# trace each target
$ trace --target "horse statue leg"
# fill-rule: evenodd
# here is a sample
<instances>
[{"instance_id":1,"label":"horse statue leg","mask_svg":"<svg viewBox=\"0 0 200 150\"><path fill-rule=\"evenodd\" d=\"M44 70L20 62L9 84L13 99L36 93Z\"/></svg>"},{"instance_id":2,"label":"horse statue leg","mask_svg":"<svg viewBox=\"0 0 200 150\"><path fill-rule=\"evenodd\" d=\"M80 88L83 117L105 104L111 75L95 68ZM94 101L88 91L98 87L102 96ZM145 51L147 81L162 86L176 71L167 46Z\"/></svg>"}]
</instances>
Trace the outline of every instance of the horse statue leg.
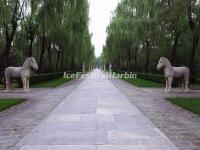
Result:
<instances>
[{"instance_id":1,"label":"horse statue leg","mask_svg":"<svg viewBox=\"0 0 200 150\"><path fill-rule=\"evenodd\" d=\"M166 87L164 92L168 92L169 87L168 78L165 78L166 82Z\"/></svg>"},{"instance_id":2,"label":"horse statue leg","mask_svg":"<svg viewBox=\"0 0 200 150\"><path fill-rule=\"evenodd\" d=\"M190 78L188 77L184 77L185 87L184 92L188 92L189 90L189 82Z\"/></svg>"},{"instance_id":3,"label":"horse statue leg","mask_svg":"<svg viewBox=\"0 0 200 150\"><path fill-rule=\"evenodd\" d=\"M13 87L13 79L11 77L10 82L10 88L12 91Z\"/></svg>"},{"instance_id":4,"label":"horse statue leg","mask_svg":"<svg viewBox=\"0 0 200 150\"><path fill-rule=\"evenodd\" d=\"M166 92L172 92L172 85L173 77L168 77L168 91Z\"/></svg>"},{"instance_id":5,"label":"horse statue leg","mask_svg":"<svg viewBox=\"0 0 200 150\"><path fill-rule=\"evenodd\" d=\"M30 80L31 79L27 78L27 82L26 87L27 87L27 91L30 92Z\"/></svg>"},{"instance_id":6,"label":"horse statue leg","mask_svg":"<svg viewBox=\"0 0 200 150\"><path fill-rule=\"evenodd\" d=\"M185 83L185 79L182 79L182 89L184 92L185 89L185 85L186 87Z\"/></svg>"},{"instance_id":7,"label":"horse statue leg","mask_svg":"<svg viewBox=\"0 0 200 150\"><path fill-rule=\"evenodd\" d=\"M23 88L24 92L28 92L27 87L27 77L22 76L24 77L22 77Z\"/></svg>"},{"instance_id":8,"label":"horse statue leg","mask_svg":"<svg viewBox=\"0 0 200 150\"><path fill-rule=\"evenodd\" d=\"M11 90L11 85L10 78L8 77L6 77L6 90L7 92Z\"/></svg>"}]
</instances>

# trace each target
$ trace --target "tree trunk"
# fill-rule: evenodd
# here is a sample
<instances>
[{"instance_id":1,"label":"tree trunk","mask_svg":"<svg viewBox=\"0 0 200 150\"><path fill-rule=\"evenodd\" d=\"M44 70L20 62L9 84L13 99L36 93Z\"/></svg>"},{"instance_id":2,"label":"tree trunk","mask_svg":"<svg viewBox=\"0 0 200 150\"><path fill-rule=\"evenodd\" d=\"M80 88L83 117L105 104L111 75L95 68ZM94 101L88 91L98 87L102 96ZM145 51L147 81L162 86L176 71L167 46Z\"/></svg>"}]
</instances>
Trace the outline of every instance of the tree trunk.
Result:
<instances>
[{"instance_id":1,"label":"tree trunk","mask_svg":"<svg viewBox=\"0 0 200 150\"><path fill-rule=\"evenodd\" d=\"M33 53L33 40L29 40L28 53L28 57L32 57Z\"/></svg>"},{"instance_id":2,"label":"tree trunk","mask_svg":"<svg viewBox=\"0 0 200 150\"><path fill-rule=\"evenodd\" d=\"M63 69L64 63L64 51L62 49L61 54L61 59L60 70L63 71L64 67Z\"/></svg>"},{"instance_id":3,"label":"tree trunk","mask_svg":"<svg viewBox=\"0 0 200 150\"><path fill-rule=\"evenodd\" d=\"M136 73L137 71L137 55L138 49L136 47L135 51L134 60L134 65L136 66L134 66Z\"/></svg>"},{"instance_id":4,"label":"tree trunk","mask_svg":"<svg viewBox=\"0 0 200 150\"><path fill-rule=\"evenodd\" d=\"M146 55L145 68L145 73L149 73L150 63L150 44L148 40L146 40Z\"/></svg>"},{"instance_id":5,"label":"tree trunk","mask_svg":"<svg viewBox=\"0 0 200 150\"><path fill-rule=\"evenodd\" d=\"M180 33L176 33L174 39L174 41L172 42L174 42L172 47L171 60L171 64L174 65L175 65L176 56L178 44L180 36L181 33L179 32Z\"/></svg>"},{"instance_id":6,"label":"tree trunk","mask_svg":"<svg viewBox=\"0 0 200 150\"><path fill-rule=\"evenodd\" d=\"M56 67L56 71L58 72L59 71L58 66L59 68L60 55L60 51L57 52Z\"/></svg>"},{"instance_id":7,"label":"tree trunk","mask_svg":"<svg viewBox=\"0 0 200 150\"><path fill-rule=\"evenodd\" d=\"M190 53L190 65L189 63L190 67L189 65L191 72L191 76L193 76L194 72L194 63L196 52L197 46L198 48L199 37L198 32L195 31L197 27L196 28L196 24L194 20L193 21L192 12L192 1L190 0L186 0L187 4L187 10L188 24L191 31L193 35L192 43L192 47Z\"/></svg>"},{"instance_id":8,"label":"tree trunk","mask_svg":"<svg viewBox=\"0 0 200 150\"><path fill-rule=\"evenodd\" d=\"M48 52L48 61L49 63L48 62L49 66L49 71L52 71L52 64L51 51L51 42L49 40L48 46L48 50L47 48Z\"/></svg>"},{"instance_id":9,"label":"tree trunk","mask_svg":"<svg viewBox=\"0 0 200 150\"><path fill-rule=\"evenodd\" d=\"M4 69L10 65L10 59L9 58L10 52L12 41L12 39L8 38L7 40L6 38L5 48L4 55L3 53L4 63Z\"/></svg>"},{"instance_id":10,"label":"tree trunk","mask_svg":"<svg viewBox=\"0 0 200 150\"><path fill-rule=\"evenodd\" d=\"M17 27L17 23L21 14L20 13L18 17L17 15L19 0L17 0L15 4L15 5L11 19L11 30L9 34L8 27L8 26L5 27L6 39L5 46L5 50L3 54L4 62L4 69L10 65L10 61L9 58L11 47L16 31Z\"/></svg>"},{"instance_id":11,"label":"tree trunk","mask_svg":"<svg viewBox=\"0 0 200 150\"><path fill-rule=\"evenodd\" d=\"M131 67L130 68L131 64L131 51L129 47L128 51L127 55L128 53L128 71L130 71Z\"/></svg>"},{"instance_id":12,"label":"tree trunk","mask_svg":"<svg viewBox=\"0 0 200 150\"><path fill-rule=\"evenodd\" d=\"M198 33L193 33L193 42L191 50L190 59L190 65L189 63L190 67L189 65L191 71L191 75L195 74L194 73L194 63L197 47L198 47L199 37Z\"/></svg>"},{"instance_id":13,"label":"tree trunk","mask_svg":"<svg viewBox=\"0 0 200 150\"><path fill-rule=\"evenodd\" d=\"M45 35L43 35L42 40L42 46L40 56L40 61L39 62L40 66L39 64L40 68L40 72L43 72L43 58L45 51L45 47L46 39Z\"/></svg>"},{"instance_id":14,"label":"tree trunk","mask_svg":"<svg viewBox=\"0 0 200 150\"><path fill-rule=\"evenodd\" d=\"M12 27L11 32L9 35L7 27L6 29L6 35L5 50L3 55L4 61L4 69L10 65L10 59L9 59L11 47L14 37L17 27L17 22L13 22L15 23L12 23Z\"/></svg>"},{"instance_id":15,"label":"tree trunk","mask_svg":"<svg viewBox=\"0 0 200 150\"><path fill-rule=\"evenodd\" d=\"M75 68L75 56L73 51L72 58L71 70L74 70Z\"/></svg>"},{"instance_id":16,"label":"tree trunk","mask_svg":"<svg viewBox=\"0 0 200 150\"><path fill-rule=\"evenodd\" d=\"M27 36L29 40L28 53L28 57L32 57L33 53L33 43L35 36L35 29L30 23L28 27L26 27L27 32Z\"/></svg>"}]
</instances>

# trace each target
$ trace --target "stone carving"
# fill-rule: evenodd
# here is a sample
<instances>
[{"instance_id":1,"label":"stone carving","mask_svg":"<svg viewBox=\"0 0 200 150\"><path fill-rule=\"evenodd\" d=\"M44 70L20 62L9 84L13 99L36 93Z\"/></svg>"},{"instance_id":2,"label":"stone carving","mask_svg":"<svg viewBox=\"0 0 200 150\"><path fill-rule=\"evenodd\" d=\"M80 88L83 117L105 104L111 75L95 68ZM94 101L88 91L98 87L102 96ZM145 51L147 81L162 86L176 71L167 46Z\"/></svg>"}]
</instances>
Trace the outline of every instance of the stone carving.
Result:
<instances>
[{"instance_id":1,"label":"stone carving","mask_svg":"<svg viewBox=\"0 0 200 150\"><path fill-rule=\"evenodd\" d=\"M109 70L110 74L112 71L112 65L110 61Z\"/></svg>"},{"instance_id":2,"label":"stone carving","mask_svg":"<svg viewBox=\"0 0 200 150\"><path fill-rule=\"evenodd\" d=\"M85 64L83 62L82 69L82 73L85 73Z\"/></svg>"},{"instance_id":3,"label":"stone carving","mask_svg":"<svg viewBox=\"0 0 200 150\"><path fill-rule=\"evenodd\" d=\"M190 71L189 68L185 67L186 66L178 67L173 67L168 59L164 57L161 57L158 63L157 68L159 70L163 68L164 70L164 74L166 81L166 85L165 92L171 92L172 90L172 83L174 78L182 78L182 87L184 92L188 92L189 90Z\"/></svg>"},{"instance_id":4,"label":"stone carving","mask_svg":"<svg viewBox=\"0 0 200 150\"><path fill-rule=\"evenodd\" d=\"M5 70L6 89L7 92L11 90L12 86L12 79L15 78L21 78L23 86L23 90L26 92L29 92L30 91L29 82L32 69L33 70L38 70L38 66L36 61L34 57L31 57L27 59L26 60L23 65L22 67L7 67Z\"/></svg>"}]
</instances>

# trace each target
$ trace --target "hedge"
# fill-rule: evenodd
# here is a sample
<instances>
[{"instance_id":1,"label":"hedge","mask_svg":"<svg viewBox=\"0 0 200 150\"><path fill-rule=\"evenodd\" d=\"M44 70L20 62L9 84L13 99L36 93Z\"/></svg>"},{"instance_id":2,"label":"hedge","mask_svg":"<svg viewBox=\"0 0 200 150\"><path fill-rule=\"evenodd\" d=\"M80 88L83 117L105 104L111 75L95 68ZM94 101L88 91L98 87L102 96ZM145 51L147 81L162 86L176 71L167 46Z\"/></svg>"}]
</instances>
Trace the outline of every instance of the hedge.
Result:
<instances>
[{"instance_id":1,"label":"hedge","mask_svg":"<svg viewBox=\"0 0 200 150\"><path fill-rule=\"evenodd\" d=\"M165 77L163 75L157 74L145 73L131 72L137 74L138 79L139 78L148 80L161 83L164 84L165 84ZM175 79L174 78L173 85L171 86L175 87L179 85L180 81L181 80ZM115 72L124 74L126 71L119 70L115 70ZM129 71L128 73L130 73Z\"/></svg>"},{"instance_id":2,"label":"hedge","mask_svg":"<svg viewBox=\"0 0 200 150\"><path fill-rule=\"evenodd\" d=\"M3 75L4 74L0 73L0 84L3 84Z\"/></svg>"},{"instance_id":3,"label":"hedge","mask_svg":"<svg viewBox=\"0 0 200 150\"><path fill-rule=\"evenodd\" d=\"M31 76L30 80L30 84L40 83L43 82L47 81L52 80L63 77L64 73L64 72L60 72L56 73L52 73L44 74L39 74ZM17 79L16 82L21 88L22 86L22 84L21 79ZM79 71L67 71L69 72L65 72L68 73L70 74L75 73ZM1 84L3 84L3 79L1 76L0 83Z\"/></svg>"}]
</instances>

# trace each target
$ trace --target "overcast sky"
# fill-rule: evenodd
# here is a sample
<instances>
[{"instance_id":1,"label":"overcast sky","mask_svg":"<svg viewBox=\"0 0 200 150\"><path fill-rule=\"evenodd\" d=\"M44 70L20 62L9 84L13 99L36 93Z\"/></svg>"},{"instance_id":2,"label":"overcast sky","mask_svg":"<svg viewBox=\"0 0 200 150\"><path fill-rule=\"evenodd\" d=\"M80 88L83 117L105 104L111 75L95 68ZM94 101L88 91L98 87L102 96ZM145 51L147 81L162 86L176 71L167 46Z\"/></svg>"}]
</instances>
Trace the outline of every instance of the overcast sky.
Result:
<instances>
[{"instance_id":1,"label":"overcast sky","mask_svg":"<svg viewBox=\"0 0 200 150\"><path fill-rule=\"evenodd\" d=\"M106 37L106 27L109 25L111 16L112 16L112 12L114 11L117 6L117 5L120 0L89 0L90 6L90 32L93 33L92 42L95 47L95 54L97 57L101 55L102 50L104 43L105 45Z\"/></svg>"}]
</instances>

